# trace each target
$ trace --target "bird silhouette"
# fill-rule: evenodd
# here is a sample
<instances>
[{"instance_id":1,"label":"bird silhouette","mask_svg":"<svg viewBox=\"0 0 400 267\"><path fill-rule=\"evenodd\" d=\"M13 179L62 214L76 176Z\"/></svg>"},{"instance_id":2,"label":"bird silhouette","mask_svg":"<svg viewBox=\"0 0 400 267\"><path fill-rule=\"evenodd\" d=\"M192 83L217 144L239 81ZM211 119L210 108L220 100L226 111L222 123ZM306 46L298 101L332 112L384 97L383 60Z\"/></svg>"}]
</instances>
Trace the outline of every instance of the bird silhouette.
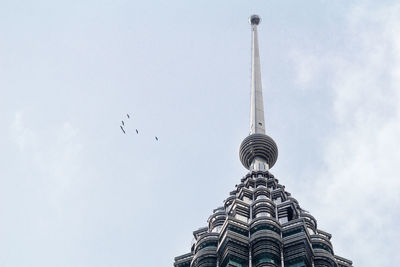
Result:
<instances>
[{"instance_id":1,"label":"bird silhouette","mask_svg":"<svg viewBox=\"0 0 400 267\"><path fill-rule=\"evenodd\" d=\"M136 128L136 132L138 135L138 130Z\"/></svg>"},{"instance_id":2,"label":"bird silhouette","mask_svg":"<svg viewBox=\"0 0 400 267\"><path fill-rule=\"evenodd\" d=\"M128 114L126 114L128 119L130 118L130 115Z\"/></svg>"},{"instance_id":3,"label":"bird silhouette","mask_svg":"<svg viewBox=\"0 0 400 267\"><path fill-rule=\"evenodd\" d=\"M121 121L123 126L124 126L124 121L123 120Z\"/></svg>"},{"instance_id":4,"label":"bird silhouette","mask_svg":"<svg viewBox=\"0 0 400 267\"><path fill-rule=\"evenodd\" d=\"M158 137L156 135L155 137L156 141L158 141Z\"/></svg>"},{"instance_id":5,"label":"bird silhouette","mask_svg":"<svg viewBox=\"0 0 400 267\"><path fill-rule=\"evenodd\" d=\"M126 134L125 130L124 129L121 125L120 127L124 134Z\"/></svg>"}]
</instances>

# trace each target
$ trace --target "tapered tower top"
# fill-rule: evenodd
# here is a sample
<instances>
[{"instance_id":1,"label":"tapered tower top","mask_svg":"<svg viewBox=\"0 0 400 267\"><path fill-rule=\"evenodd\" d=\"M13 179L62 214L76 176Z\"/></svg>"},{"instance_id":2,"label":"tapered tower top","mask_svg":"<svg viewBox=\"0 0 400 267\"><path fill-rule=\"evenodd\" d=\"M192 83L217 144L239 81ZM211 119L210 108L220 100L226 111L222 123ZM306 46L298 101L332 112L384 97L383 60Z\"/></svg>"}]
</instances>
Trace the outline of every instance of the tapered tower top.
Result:
<instances>
[{"instance_id":1,"label":"tapered tower top","mask_svg":"<svg viewBox=\"0 0 400 267\"><path fill-rule=\"evenodd\" d=\"M243 165L250 170L267 170L273 166L277 160L278 152L276 144L272 138L265 134L265 130L264 109L262 91L260 59L258 41L258 36L257 27L261 21L261 18L257 15L251 15L248 22L251 24L252 39L251 68L251 94L250 117L250 135L244 139L240 147L240 158Z\"/></svg>"},{"instance_id":2,"label":"tapered tower top","mask_svg":"<svg viewBox=\"0 0 400 267\"><path fill-rule=\"evenodd\" d=\"M260 65L260 59L258 43L258 38L257 27L262 19L257 15L253 15L249 18L249 22L252 26L252 52L251 59L252 57L251 76L251 99L250 122L250 134L258 133L265 134L265 129L264 112L262 90L261 74Z\"/></svg>"}]
</instances>

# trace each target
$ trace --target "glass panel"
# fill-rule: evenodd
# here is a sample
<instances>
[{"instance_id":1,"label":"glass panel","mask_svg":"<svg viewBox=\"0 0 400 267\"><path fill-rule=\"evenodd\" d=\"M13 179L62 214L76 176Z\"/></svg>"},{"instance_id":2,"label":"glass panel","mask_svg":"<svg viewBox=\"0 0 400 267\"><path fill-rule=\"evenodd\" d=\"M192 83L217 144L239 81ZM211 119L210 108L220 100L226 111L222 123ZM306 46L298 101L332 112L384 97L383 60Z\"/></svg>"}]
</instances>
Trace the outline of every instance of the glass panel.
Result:
<instances>
[{"instance_id":1,"label":"glass panel","mask_svg":"<svg viewBox=\"0 0 400 267\"><path fill-rule=\"evenodd\" d=\"M248 219L247 217L239 214L236 214L235 218L236 218L242 221L247 223Z\"/></svg>"},{"instance_id":2,"label":"glass panel","mask_svg":"<svg viewBox=\"0 0 400 267\"><path fill-rule=\"evenodd\" d=\"M282 224L288 222L288 218L286 217L281 217L283 218L279 218L279 222Z\"/></svg>"},{"instance_id":3,"label":"glass panel","mask_svg":"<svg viewBox=\"0 0 400 267\"><path fill-rule=\"evenodd\" d=\"M315 235L315 233L313 229L308 227L307 229L310 235Z\"/></svg>"},{"instance_id":4,"label":"glass panel","mask_svg":"<svg viewBox=\"0 0 400 267\"><path fill-rule=\"evenodd\" d=\"M301 228L294 228L296 229L292 229L285 232L284 231L282 236L285 237L299 233L303 231L303 229Z\"/></svg>"},{"instance_id":5,"label":"glass panel","mask_svg":"<svg viewBox=\"0 0 400 267\"><path fill-rule=\"evenodd\" d=\"M271 217L271 215L267 212L260 212L256 214L256 218L264 216Z\"/></svg>"},{"instance_id":6,"label":"glass panel","mask_svg":"<svg viewBox=\"0 0 400 267\"><path fill-rule=\"evenodd\" d=\"M221 229L222 229L222 225L219 225L215 227L212 229L212 232L216 233L220 233Z\"/></svg>"},{"instance_id":7,"label":"glass panel","mask_svg":"<svg viewBox=\"0 0 400 267\"><path fill-rule=\"evenodd\" d=\"M243 200L244 202L250 204L252 203L252 199L249 198L245 196L244 195Z\"/></svg>"}]
</instances>

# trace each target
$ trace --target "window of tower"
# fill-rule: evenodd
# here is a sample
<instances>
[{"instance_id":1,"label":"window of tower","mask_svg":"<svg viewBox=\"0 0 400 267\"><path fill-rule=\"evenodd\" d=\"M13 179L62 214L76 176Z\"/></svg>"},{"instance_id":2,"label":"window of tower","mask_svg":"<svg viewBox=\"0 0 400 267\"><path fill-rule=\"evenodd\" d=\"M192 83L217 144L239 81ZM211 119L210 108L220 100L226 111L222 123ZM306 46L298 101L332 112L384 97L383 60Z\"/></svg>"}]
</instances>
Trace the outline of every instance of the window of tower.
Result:
<instances>
[{"instance_id":1,"label":"window of tower","mask_svg":"<svg viewBox=\"0 0 400 267\"><path fill-rule=\"evenodd\" d=\"M204 242L199 245L196 249L195 253L196 253L200 250L207 247L217 247L218 245L218 241L207 241L209 242Z\"/></svg>"},{"instance_id":2,"label":"window of tower","mask_svg":"<svg viewBox=\"0 0 400 267\"><path fill-rule=\"evenodd\" d=\"M222 225L219 225L215 226L212 230L212 232L216 233L220 233L221 229L222 229Z\"/></svg>"},{"instance_id":3,"label":"window of tower","mask_svg":"<svg viewBox=\"0 0 400 267\"><path fill-rule=\"evenodd\" d=\"M270 263L277 264L279 263L279 259L276 256L269 253L264 253L262 254L257 256L254 260L254 265L256 266L261 263Z\"/></svg>"},{"instance_id":4,"label":"window of tower","mask_svg":"<svg viewBox=\"0 0 400 267\"><path fill-rule=\"evenodd\" d=\"M260 224L251 228L250 233L253 234L258 231L263 230L269 230L274 232L280 235L280 230L276 227L270 224L268 224L262 223L264 224Z\"/></svg>"},{"instance_id":5,"label":"window of tower","mask_svg":"<svg viewBox=\"0 0 400 267\"><path fill-rule=\"evenodd\" d=\"M307 229L310 235L315 235L316 234L314 230L312 228L308 227L307 228Z\"/></svg>"},{"instance_id":6,"label":"window of tower","mask_svg":"<svg viewBox=\"0 0 400 267\"><path fill-rule=\"evenodd\" d=\"M247 217L239 214L236 214L235 217L236 218L239 220L247 223L248 219Z\"/></svg>"},{"instance_id":7,"label":"window of tower","mask_svg":"<svg viewBox=\"0 0 400 267\"><path fill-rule=\"evenodd\" d=\"M290 207L288 210L288 221L291 221L293 218L294 214L292 209Z\"/></svg>"},{"instance_id":8,"label":"window of tower","mask_svg":"<svg viewBox=\"0 0 400 267\"><path fill-rule=\"evenodd\" d=\"M233 266L236 267L247 267L248 265L241 259L234 257L227 257L221 265L221 267Z\"/></svg>"},{"instance_id":9,"label":"window of tower","mask_svg":"<svg viewBox=\"0 0 400 267\"><path fill-rule=\"evenodd\" d=\"M244 236L247 237L248 235L248 230L238 227L236 227L232 225L228 225L227 230L232 231L239 234Z\"/></svg>"},{"instance_id":10,"label":"window of tower","mask_svg":"<svg viewBox=\"0 0 400 267\"><path fill-rule=\"evenodd\" d=\"M280 204L282 201L281 197L276 197L278 198L274 199L274 201L276 204Z\"/></svg>"},{"instance_id":11,"label":"window of tower","mask_svg":"<svg viewBox=\"0 0 400 267\"><path fill-rule=\"evenodd\" d=\"M313 243L312 246L313 249L322 249L332 254L333 254L333 252L329 246L325 244L321 243Z\"/></svg>"},{"instance_id":12,"label":"window of tower","mask_svg":"<svg viewBox=\"0 0 400 267\"><path fill-rule=\"evenodd\" d=\"M260 212L256 214L256 218L261 217L271 217L271 215L267 212Z\"/></svg>"},{"instance_id":13,"label":"window of tower","mask_svg":"<svg viewBox=\"0 0 400 267\"><path fill-rule=\"evenodd\" d=\"M303 229L301 228L293 228L295 229L291 229L283 232L282 235L284 237L285 237L297 234L303 232Z\"/></svg>"},{"instance_id":14,"label":"window of tower","mask_svg":"<svg viewBox=\"0 0 400 267\"><path fill-rule=\"evenodd\" d=\"M233 260L229 260L228 264L230 265L228 266L243 267L243 265Z\"/></svg>"},{"instance_id":15,"label":"window of tower","mask_svg":"<svg viewBox=\"0 0 400 267\"><path fill-rule=\"evenodd\" d=\"M258 200L259 199L267 199L269 198L265 195L261 195L263 194L259 195L258 195L256 199Z\"/></svg>"},{"instance_id":16,"label":"window of tower","mask_svg":"<svg viewBox=\"0 0 400 267\"><path fill-rule=\"evenodd\" d=\"M250 197L244 196L243 199L244 202L250 204L252 203L252 199L248 198Z\"/></svg>"},{"instance_id":17,"label":"window of tower","mask_svg":"<svg viewBox=\"0 0 400 267\"><path fill-rule=\"evenodd\" d=\"M288 218L286 217L283 217L279 218L279 221L281 224L286 223L288 222Z\"/></svg>"},{"instance_id":18,"label":"window of tower","mask_svg":"<svg viewBox=\"0 0 400 267\"><path fill-rule=\"evenodd\" d=\"M265 185L261 184L257 184L257 188L264 188L264 190L267 190L267 187Z\"/></svg>"},{"instance_id":19,"label":"window of tower","mask_svg":"<svg viewBox=\"0 0 400 267\"><path fill-rule=\"evenodd\" d=\"M304 262L304 260L300 259L296 260L294 260L287 262L285 260L285 267L302 267L307 266Z\"/></svg>"}]
</instances>

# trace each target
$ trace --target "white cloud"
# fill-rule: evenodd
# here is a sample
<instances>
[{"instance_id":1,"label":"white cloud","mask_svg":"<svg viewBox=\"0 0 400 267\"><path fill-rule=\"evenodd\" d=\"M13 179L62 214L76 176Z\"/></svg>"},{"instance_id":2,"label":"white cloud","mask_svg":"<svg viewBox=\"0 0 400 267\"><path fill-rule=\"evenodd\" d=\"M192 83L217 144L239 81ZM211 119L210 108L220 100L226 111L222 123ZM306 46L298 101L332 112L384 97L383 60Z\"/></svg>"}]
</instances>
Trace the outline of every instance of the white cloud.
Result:
<instances>
[{"instance_id":1,"label":"white cloud","mask_svg":"<svg viewBox=\"0 0 400 267\"><path fill-rule=\"evenodd\" d=\"M78 175L82 159L81 155L83 146L79 139L79 130L69 122L61 122L54 124L41 125L40 123L27 123L25 111L19 111L15 113L14 121L11 126L11 133L20 152L21 161L25 159L28 163L31 173L37 172L40 179L36 182L41 186L44 193L50 198L49 203L57 204L57 200L76 178Z\"/></svg>"},{"instance_id":2,"label":"white cloud","mask_svg":"<svg viewBox=\"0 0 400 267\"><path fill-rule=\"evenodd\" d=\"M397 227L400 216L400 182L398 168L400 161L400 18L400 4L375 9L368 6L358 6L349 14L348 43L330 60L324 60L325 67L331 71L333 77L328 81L334 93L333 105L334 117L338 127L326 144L324 151L325 170L316 177L314 186L316 194L308 197L320 205L314 205L314 214L318 220L322 217L322 227L334 235L333 245L339 255L352 259L357 266L393 266L394 262L400 261L400 256L397 252L400 248L398 241L400 237ZM302 77L302 67L298 70Z\"/></svg>"},{"instance_id":3,"label":"white cloud","mask_svg":"<svg viewBox=\"0 0 400 267\"><path fill-rule=\"evenodd\" d=\"M32 140L35 138L32 130L24 125L24 121L23 120L24 116L24 112L23 111L19 111L15 113L15 115L14 120L11 126L11 129L13 133L15 143L16 143L19 149L23 151L25 148L27 144L31 144L35 141Z\"/></svg>"},{"instance_id":4,"label":"white cloud","mask_svg":"<svg viewBox=\"0 0 400 267\"><path fill-rule=\"evenodd\" d=\"M291 52L291 58L296 69L296 81L298 85L302 88L306 88L313 82L316 77L320 75L321 67L323 66L323 62L321 62L321 58L314 54L308 53L303 53L297 50Z\"/></svg>"}]
</instances>

